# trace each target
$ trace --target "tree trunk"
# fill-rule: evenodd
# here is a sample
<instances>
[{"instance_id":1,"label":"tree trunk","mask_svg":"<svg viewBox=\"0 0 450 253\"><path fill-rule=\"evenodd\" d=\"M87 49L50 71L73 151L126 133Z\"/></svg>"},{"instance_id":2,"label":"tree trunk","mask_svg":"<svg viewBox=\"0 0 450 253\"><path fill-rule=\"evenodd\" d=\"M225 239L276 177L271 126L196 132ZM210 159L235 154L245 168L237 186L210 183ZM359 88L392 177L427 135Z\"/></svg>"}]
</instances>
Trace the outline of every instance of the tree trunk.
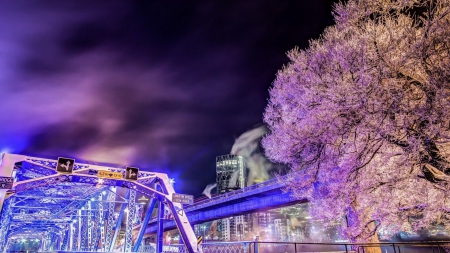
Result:
<instances>
[{"instance_id":1,"label":"tree trunk","mask_svg":"<svg viewBox=\"0 0 450 253\"><path fill-rule=\"evenodd\" d=\"M358 201L354 201L352 208L353 210L352 215L352 219L361 220L361 224L367 224L362 230L359 234L350 236L352 243L375 243L375 244L380 242L378 237L376 221L372 220L371 217L372 217L370 208L367 208L363 211L357 212ZM364 253L382 253L381 248L377 245L373 245L375 246L364 247ZM352 226L352 222L347 222L347 226ZM358 245L353 249L358 251Z\"/></svg>"},{"instance_id":2,"label":"tree trunk","mask_svg":"<svg viewBox=\"0 0 450 253\"><path fill-rule=\"evenodd\" d=\"M381 248L378 246L374 247L368 247L364 249L364 252L367 253L382 253ZM378 236L379 235L375 232L373 235L366 239L367 243L378 243L380 242ZM371 222L368 226L369 229L373 231L374 230L376 226L374 222Z\"/></svg>"}]
</instances>

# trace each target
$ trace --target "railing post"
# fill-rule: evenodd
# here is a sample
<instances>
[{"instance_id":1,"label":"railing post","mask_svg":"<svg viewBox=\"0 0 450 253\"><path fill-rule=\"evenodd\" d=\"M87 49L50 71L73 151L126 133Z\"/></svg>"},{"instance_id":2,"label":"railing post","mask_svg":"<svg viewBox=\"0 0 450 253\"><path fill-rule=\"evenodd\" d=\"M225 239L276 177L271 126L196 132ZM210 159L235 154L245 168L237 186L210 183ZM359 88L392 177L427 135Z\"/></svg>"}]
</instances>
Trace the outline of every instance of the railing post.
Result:
<instances>
[{"instance_id":1,"label":"railing post","mask_svg":"<svg viewBox=\"0 0 450 253\"><path fill-rule=\"evenodd\" d=\"M345 246L345 249L346 253L348 253L347 244L343 245Z\"/></svg>"},{"instance_id":2,"label":"railing post","mask_svg":"<svg viewBox=\"0 0 450 253\"><path fill-rule=\"evenodd\" d=\"M294 243L294 252L297 253L297 243Z\"/></svg>"},{"instance_id":3,"label":"railing post","mask_svg":"<svg viewBox=\"0 0 450 253\"><path fill-rule=\"evenodd\" d=\"M259 240L259 236L255 236L254 249L254 253L260 253L258 252L259 248L259 244L258 242Z\"/></svg>"},{"instance_id":4,"label":"railing post","mask_svg":"<svg viewBox=\"0 0 450 253\"><path fill-rule=\"evenodd\" d=\"M396 250L394 242L392 245L393 247L394 253L396 253Z\"/></svg>"}]
</instances>

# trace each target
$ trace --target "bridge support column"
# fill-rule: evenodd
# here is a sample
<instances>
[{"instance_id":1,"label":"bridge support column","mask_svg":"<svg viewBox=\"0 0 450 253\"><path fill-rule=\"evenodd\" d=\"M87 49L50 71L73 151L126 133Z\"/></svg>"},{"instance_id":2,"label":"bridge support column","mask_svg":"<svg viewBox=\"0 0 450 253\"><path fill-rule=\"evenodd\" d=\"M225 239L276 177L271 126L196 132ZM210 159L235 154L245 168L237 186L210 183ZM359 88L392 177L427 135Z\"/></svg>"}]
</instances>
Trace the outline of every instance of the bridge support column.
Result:
<instances>
[{"instance_id":1,"label":"bridge support column","mask_svg":"<svg viewBox=\"0 0 450 253\"><path fill-rule=\"evenodd\" d=\"M0 220L0 249L4 249L1 251L4 252L6 247L5 247L8 241L7 238L10 222L11 216L10 218L11 206L11 200L7 200L5 204L1 213Z\"/></svg>"},{"instance_id":2,"label":"bridge support column","mask_svg":"<svg viewBox=\"0 0 450 253\"><path fill-rule=\"evenodd\" d=\"M76 244L74 241L73 251L80 251L81 247L81 242L82 224L82 210L78 210L77 212L78 216L78 222L76 230Z\"/></svg>"},{"instance_id":3,"label":"bridge support column","mask_svg":"<svg viewBox=\"0 0 450 253\"><path fill-rule=\"evenodd\" d=\"M92 236L90 250L96 252L98 252L97 251L101 236L101 229L102 219L101 219L103 211L102 210L102 205L101 200L102 202L101 195L102 197L101 193L98 197L98 202L92 202L91 207L94 211L92 212L93 214L91 221L92 232Z\"/></svg>"},{"instance_id":4,"label":"bridge support column","mask_svg":"<svg viewBox=\"0 0 450 253\"><path fill-rule=\"evenodd\" d=\"M109 248L108 252L110 252L114 251L114 247L116 243L116 240L120 230L123 217L125 210L127 206L127 203L123 203L118 217L116 223L114 234L111 241L110 245L107 245ZM130 191L128 188L126 195L126 199L130 198L129 197Z\"/></svg>"},{"instance_id":5,"label":"bridge support column","mask_svg":"<svg viewBox=\"0 0 450 253\"><path fill-rule=\"evenodd\" d=\"M60 250L66 251L68 248L70 234L71 226L68 226L65 233L63 235L62 246L61 244Z\"/></svg>"},{"instance_id":6,"label":"bridge support column","mask_svg":"<svg viewBox=\"0 0 450 253\"><path fill-rule=\"evenodd\" d=\"M132 236L133 224L135 215L136 205L135 206L136 191L131 189L129 190L128 209L125 236L125 247L124 251L127 252L131 252L132 248Z\"/></svg>"},{"instance_id":7,"label":"bridge support column","mask_svg":"<svg viewBox=\"0 0 450 253\"><path fill-rule=\"evenodd\" d=\"M87 217L86 221L87 229L87 241L86 245L85 250L90 251L91 251L92 243L92 237L93 229L92 218L93 214L92 209L92 204L90 200L87 203Z\"/></svg>"},{"instance_id":8,"label":"bridge support column","mask_svg":"<svg viewBox=\"0 0 450 253\"><path fill-rule=\"evenodd\" d=\"M0 154L1 158L0 165L0 177L11 177L13 174L14 166L16 162L24 161L26 158L26 156L10 154ZM0 189L0 210L2 210L2 207L5 200L5 196L7 189Z\"/></svg>"},{"instance_id":9,"label":"bridge support column","mask_svg":"<svg viewBox=\"0 0 450 253\"><path fill-rule=\"evenodd\" d=\"M147 226L152 215L152 213L156 204L156 198L153 198L147 208L147 210L139 232L133 248L133 252L137 252L138 251L144 234Z\"/></svg>"},{"instance_id":10,"label":"bridge support column","mask_svg":"<svg viewBox=\"0 0 450 253\"><path fill-rule=\"evenodd\" d=\"M69 234L67 250L70 251L72 251L74 240L74 227L73 220L69 225Z\"/></svg>"},{"instance_id":11,"label":"bridge support column","mask_svg":"<svg viewBox=\"0 0 450 253\"><path fill-rule=\"evenodd\" d=\"M6 235L9 228L10 212L10 205L3 209L3 205L6 199L6 195L7 189L0 189L0 208L1 212L0 223L0 248L2 252L6 250L6 246L7 240ZM0 177L12 177L15 163L25 160L26 158L25 156L19 155L5 154L1 154L0 169Z\"/></svg>"},{"instance_id":12,"label":"bridge support column","mask_svg":"<svg viewBox=\"0 0 450 253\"><path fill-rule=\"evenodd\" d=\"M80 251L87 251L88 249L89 242L88 239L88 225L89 227L88 218L88 211L86 210L81 210L81 232L79 238L80 236Z\"/></svg>"},{"instance_id":13,"label":"bridge support column","mask_svg":"<svg viewBox=\"0 0 450 253\"><path fill-rule=\"evenodd\" d=\"M105 239L105 228L104 219L105 221L104 206L103 200L105 197L102 192L99 197L99 201L98 205L99 211L99 224L100 240L97 240L96 245L94 249L94 251L98 251L98 247L101 242L101 244L104 249Z\"/></svg>"},{"instance_id":14,"label":"bridge support column","mask_svg":"<svg viewBox=\"0 0 450 253\"><path fill-rule=\"evenodd\" d=\"M158 209L157 226L156 245L156 253L162 253L163 251L163 243L164 223L164 205L163 201L159 201Z\"/></svg>"},{"instance_id":15,"label":"bridge support column","mask_svg":"<svg viewBox=\"0 0 450 253\"><path fill-rule=\"evenodd\" d=\"M104 245L103 246L103 252L107 252L108 251L111 244L112 239L113 235L113 231L112 230L114 226L114 218L115 202L114 204L115 196L115 189L112 187L110 187L107 197L108 203L108 209L107 216L108 214L106 232Z\"/></svg>"}]
</instances>

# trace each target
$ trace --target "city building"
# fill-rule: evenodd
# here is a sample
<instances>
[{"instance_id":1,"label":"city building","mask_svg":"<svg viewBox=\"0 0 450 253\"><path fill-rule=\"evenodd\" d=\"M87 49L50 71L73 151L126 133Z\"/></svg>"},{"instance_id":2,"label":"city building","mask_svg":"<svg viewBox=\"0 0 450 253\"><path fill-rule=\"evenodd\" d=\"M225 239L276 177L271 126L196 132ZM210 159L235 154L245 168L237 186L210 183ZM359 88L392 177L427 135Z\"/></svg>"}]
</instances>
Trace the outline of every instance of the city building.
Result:
<instances>
[{"instance_id":1,"label":"city building","mask_svg":"<svg viewBox=\"0 0 450 253\"><path fill-rule=\"evenodd\" d=\"M217 192L218 194L222 194L233 190L240 189L245 187L245 170L246 168L243 156L233 155L224 155L216 157L216 170Z\"/></svg>"}]
</instances>

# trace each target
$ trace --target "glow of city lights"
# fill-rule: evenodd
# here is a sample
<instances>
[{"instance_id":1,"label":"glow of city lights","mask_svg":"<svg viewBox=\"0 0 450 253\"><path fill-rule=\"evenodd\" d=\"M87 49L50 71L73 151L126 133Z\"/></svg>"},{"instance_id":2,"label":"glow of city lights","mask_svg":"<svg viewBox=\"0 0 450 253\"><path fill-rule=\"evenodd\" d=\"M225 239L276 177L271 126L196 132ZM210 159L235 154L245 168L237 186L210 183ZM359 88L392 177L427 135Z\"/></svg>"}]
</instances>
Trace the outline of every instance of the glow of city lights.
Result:
<instances>
[{"instance_id":1,"label":"glow of city lights","mask_svg":"<svg viewBox=\"0 0 450 253\"><path fill-rule=\"evenodd\" d=\"M174 178L169 178L169 182L172 186L173 185L176 183Z\"/></svg>"}]
</instances>

